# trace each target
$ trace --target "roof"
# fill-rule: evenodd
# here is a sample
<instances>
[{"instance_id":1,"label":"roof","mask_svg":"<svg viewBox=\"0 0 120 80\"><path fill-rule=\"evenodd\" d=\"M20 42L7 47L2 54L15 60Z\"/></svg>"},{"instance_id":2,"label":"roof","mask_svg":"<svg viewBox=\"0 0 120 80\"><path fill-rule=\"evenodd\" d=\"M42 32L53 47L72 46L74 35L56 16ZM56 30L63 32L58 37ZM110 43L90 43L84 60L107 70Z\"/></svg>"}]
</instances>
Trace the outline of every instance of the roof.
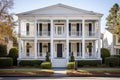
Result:
<instances>
[{"instance_id":1,"label":"roof","mask_svg":"<svg viewBox=\"0 0 120 80\"><path fill-rule=\"evenodd\" d=\"M89 11L77 8L62 4L57 4L55 5L54 5L42 8L38 9L25 12L16 14L19 15L37 15L35 14L40 15L50 15L48 14L52 15L57 14L55 15L60 15L67 14L68 16L68 14L72 15L70 14L74 15L72 14L76 15L74 14L79 15L97 15L102 17L103 14L94 12L93 11Z\"/></svg>"}]
</instances>

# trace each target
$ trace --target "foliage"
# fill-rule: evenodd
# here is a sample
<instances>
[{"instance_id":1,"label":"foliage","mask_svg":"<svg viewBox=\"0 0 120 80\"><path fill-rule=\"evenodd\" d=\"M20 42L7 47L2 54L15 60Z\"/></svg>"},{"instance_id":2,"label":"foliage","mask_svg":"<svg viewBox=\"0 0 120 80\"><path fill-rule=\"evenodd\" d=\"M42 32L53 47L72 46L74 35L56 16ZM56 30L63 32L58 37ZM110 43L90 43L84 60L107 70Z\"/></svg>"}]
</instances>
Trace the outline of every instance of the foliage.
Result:
<instances>
[{"instance_id":1,"label":"foliage","mask_svg":"<svg viewBox=\"0 0 120 80\"><path fill-rule=\"evenodd\" d=\"M110 51L106 48L101 48L101 52L102 62L103 64L105 62L105 58L108 57L110 57Z\"/></svg>"},{"instance_id":2,"label":"foliage","mask_svg":"<svg viewBox=\"0 0 120 80\"><path fill-rule=\"evenodd\" d=\"M118 55L112 55L112 57L118 57L120 60L120 54Z\"/></svg>"},{"instance_id":3,"label":"foliage","mask_svg":"<svg viewBox=\"0 0 120 80\"><path fill-rule=\"evenodd\" d=\"M0 39L1 39L5 42L1 44L7 43L6 38L8 40L13 38L13 27L15 24L15 23L13 19L13 15L9 13L9 10L12 9L14 2L13 4L13 0L0 0Z\"/></svg>"},{"instance_id":4,"label":"foliage","mask_svg":"<svg viewBox=\"0 0 120 80\"><path fill-rule=\"evenodd\" d=\"M34 66L35 67L40 65L43 61L39 60L21 60L19 63L20 66Z\"/></svg>"},{"instance_id":5,"label":"foliage","mask_svg":"<svg viewBox=\"0 0 120 80\"><path fill-rule=\"evenodd\" d=\"M50 62L42 62L44 63L40 63L42 64L40 65L42 69L51 69L52 65L52 63Z\"/></svg>"},{"instance_id":6,"label":"foliage","mask_svg":"<svg viewBox=\"0 0 120 80\"><path fill-rule=\"evenodd\" d=\"M50 56L48 52L46 52L46 61L50 61L49 56Z\"/></svg>"},{"instance_id":7,"label":"foliage","mask_svg":"<svg viewBox=\"0 0 120 80\"><path fill-rule=\"evenodd\" d=\"M119 63L120 59L117 57L109 57L105 58L105 64L110 66L111 67L119 66L120 62Z\"/></svg>"},{"instance_id":8,"label":"foliage","mask_svg":"<svg viewBox=\"0 0 120 80\"><path fill-rule=\"evenodd\" d=\"M78 67L89 66L97 66L101 64L101 60L79 60L78 62L77 60L77 65Z\"/></svg>"},{"instance_id":9,"label":"foliage","mask_svg":"<svg viewBox=\"0 0 120 80\"><path fill-rule=\"evenodd\" d=\"M11 48L8 55L9 57L13 58L13 65L17 65L18 52L19 51L15 48Z\"/></svg>"},{"instance_id":10,"label":"foliage","mask_svg":"<svg viewBox=\"0 0 120 80\"><path fill-rule=\"evenodd\" d=\"M75 63L76 62L68 62L67 65L67 69L74 69Z\"/></svg>"},{"instance_id":11,"label":"foliage","mask_svg":"<svg viewBox=\"0 0 120 80\"><path fill-rule=\"evenodd\" d=\"M0 60L0 67L8 67L13 65L13 59L8 57L1 57Z\"/></svg>"},{"instance_id":12,"label":"foliage","mask_svg":"<svg viewBox=\"0 0 120 80\"><path fill-rule=\"evenodd\" d=\"M70 62L74 62L75 60L73 53L73 51L70 57Z\"/></svg>"},{"instance_id":13,"label":"foliage","mask_svg":"<svg viewBox=\"0 0 120 80\"><path fill-rule=\"evenodd\" d=\"M5 45L1 45L0 43L0 57L5 57L7 54L7 50Z\"/></svg>"},{"instance_id":14,"label":"foliage","mask_svg":"<svg viewBox=\"0 0 120 80\"><path fill-rule=\"evenodd\" d=\"M108 27L109 28L113 29L114 31L113 32L118 35L119 38L120 36L120 9L118 4L116 2L110 10L109 9L109 14L107 18L105 19L107 20L106 24Z\"/></svg>"}]
</instances>

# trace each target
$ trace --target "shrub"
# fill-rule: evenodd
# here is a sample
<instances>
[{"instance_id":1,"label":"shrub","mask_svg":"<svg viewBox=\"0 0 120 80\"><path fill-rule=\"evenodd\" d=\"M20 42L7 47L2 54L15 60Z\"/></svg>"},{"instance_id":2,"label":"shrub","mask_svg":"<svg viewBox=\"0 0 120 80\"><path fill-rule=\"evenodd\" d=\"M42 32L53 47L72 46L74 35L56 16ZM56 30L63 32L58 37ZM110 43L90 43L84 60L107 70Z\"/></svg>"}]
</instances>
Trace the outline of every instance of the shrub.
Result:
<instances>
[{"instance_id":1,"label":"shrub","mask_svg":"<svg viewBox=\"0 0 120 80\"><path fill-rule=\"evenodd\" d=\"M73 51L70 57L70 62L74 62L75 60L73 53Z\"/></svg>"},{"instance_id":2,"label":"shrub","mask_svg":"<svg viewBox=\"0 0 120 80\"><path fill-rule=\"evenodd\" d=\"M5 45L1 45L0 43L0 57L4 57L7 56L7 50Z\"/></svg>"},{"instance_id":3,"label":"shrub","mask_svg":"<svg viewBox=\"0 0 120 80\"><path fill-rule=\"evenodd\" d=\"M78 67L89 66L97 66L101 64L101 61L99 60L79 60L81 61L77 61L77 65Z\"/></svg>"},{"instance_id":4,"label":"shrub","mask_svg":"<svg viewBox=\"0 0 120 80\"><path fill-rule=\"evenodd\" d=\"M110 57L110 53L108 49L106 48L101 48L101 51L102 63L105 63L105 59L106 57Z\"/></svg>"},{"instance_id":5,"label":"shrub","mask_svg":"<svg viewBox=\"0 0 120 80\"><path fill-rule=\"evenodd\" d=\"M105 64L111 67L119 66L119 58L117 57L108 57L106 58L105 59Z\"/></svg>"},{"instance_id":6,"label":"shrub","mask_svg":"<svg viewBox=\"0 0 120 80\"><path fill-rule=\"evenodd\" d=\"M40 65L42 69L51 69L52 65L51 62L42 62L44 63L40 63L42 64Z\"/></svg>"},{"instance_id":7,"label":"shrub","mask_svg":"<svg viewBox=\"0 0 120 80\"><path fill-rule=\"evenodd\" d=\"M20 66L34 66L35 67L40 65L43 61L39 60L21 60L19 63Z\"/></svg>"},{"instance_id":8,"label":"shrub","mask_svg":"<svg viewBox=\"0 0 120 80\"><path fill-rule=\"evenodd\" d=\"M74 69L75 63L76 62L68 62L67 65L67 69Z\"/></svg>"},{"instance_id":9,"label":"shrub","mask_svg":"<svg viewBox=\"0 0 120 80\"><path fill-rule=\"evenodd\" d=\"M49 53L47 51L46 53L46 61L50 62L48 61L50 61L49 57Z\"/></svg>"},{"instance_id":10,"label":"shrub","mask_svg":"<svg viewBox=\"0 0 120 80\"><path fill-rule=\"evenodd\" d=\"M13 59L9 57L1 57L0 60L0 67L4 67L5 66L6 67L14 65L13 64Z\"/></svg>"},{"instance_id":11,"label":"shrub","mask_svg":"<svg viewBox=\"0 0 120 80\"><path fill-rule=\"evenodd\" d=\"M17 63L18 51L16 48L11 48L8 55L9 57L13 58L13 65L17 65Z\"/></svg>"}]
</instances>

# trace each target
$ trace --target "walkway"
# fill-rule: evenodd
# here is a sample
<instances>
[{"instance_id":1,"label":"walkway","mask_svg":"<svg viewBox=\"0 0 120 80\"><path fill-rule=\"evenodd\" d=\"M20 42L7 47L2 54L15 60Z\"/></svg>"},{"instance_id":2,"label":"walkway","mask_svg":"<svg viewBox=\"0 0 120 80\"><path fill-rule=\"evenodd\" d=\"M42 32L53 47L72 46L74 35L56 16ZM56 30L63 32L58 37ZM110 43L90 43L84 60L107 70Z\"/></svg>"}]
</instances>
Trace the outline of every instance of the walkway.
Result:
<instances>
[{"instance_id":1,"label":"walkway","mask_svg":"<svg viewBox=\"0 0 120 80\"><path fill-rule=\"evenodd\" d=\"M67 77L66 71L65 70L67 69L53 69L54 71L53 77Z\"/></svg>"}]
</instances>

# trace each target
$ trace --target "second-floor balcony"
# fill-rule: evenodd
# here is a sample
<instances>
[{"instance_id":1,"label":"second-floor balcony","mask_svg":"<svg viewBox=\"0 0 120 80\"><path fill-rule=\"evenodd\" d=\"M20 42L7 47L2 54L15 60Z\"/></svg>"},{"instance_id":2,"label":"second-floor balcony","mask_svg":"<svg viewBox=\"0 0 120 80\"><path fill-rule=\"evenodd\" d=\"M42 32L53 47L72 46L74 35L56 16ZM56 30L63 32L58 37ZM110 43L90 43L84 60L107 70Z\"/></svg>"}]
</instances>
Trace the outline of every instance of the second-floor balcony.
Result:
<instances>
[{"instance_id":1,"label":"second-floor balcony","mask_svg":"<svg viewBox=\"0 0 120 80\"><path fill-rule=\"evenodd\" d=\"M82 32L80 31L69 31L69 37L72 38L82 38ZM37 36L38 37L49 38L51 36L51 32L49 31L38 31L40 32L36 32ZM94 31L88 31L84 33L85 38L97 38L98 33ZM64 32L59 31L57 32L53 32L53 37L56 38L65 38L66 37L66 33ZM30 32L26 31L28 32L22 31L21 36L22 37L34 37L34 32Z\"/></svg>"},{"instance_id":2,"label":"second-floor balcony","mask_svg":"<svg viewBox=\"0 0 120 80\"><path fill-rule=\"evenodd\" d=\"M38 33L37 31L37 36L40 37L50 37L50 31L39 31Z\"/></svg>"}]
</instances>

